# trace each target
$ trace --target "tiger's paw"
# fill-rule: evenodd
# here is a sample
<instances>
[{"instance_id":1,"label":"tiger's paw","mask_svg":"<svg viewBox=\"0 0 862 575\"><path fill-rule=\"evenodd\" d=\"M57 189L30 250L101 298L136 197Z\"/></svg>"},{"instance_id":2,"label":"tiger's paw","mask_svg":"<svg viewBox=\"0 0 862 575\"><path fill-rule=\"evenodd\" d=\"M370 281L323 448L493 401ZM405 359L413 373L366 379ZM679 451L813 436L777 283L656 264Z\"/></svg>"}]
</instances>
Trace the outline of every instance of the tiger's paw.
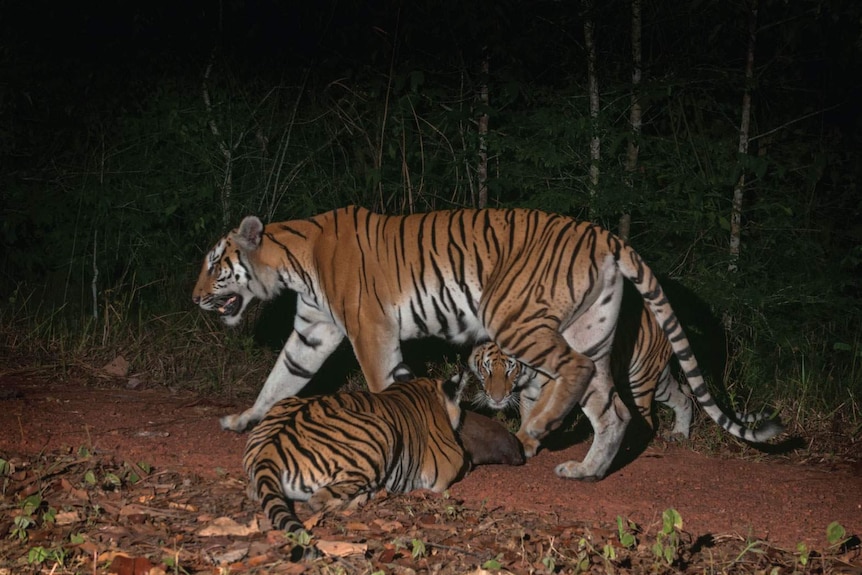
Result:
<instances>
[{"instance_id":1,"label":"tiger's paw","mask_svg":"<svg viewBox=\"0 0 862 575\"><path fill-rule=\"evenodd\" d=\"M220 425L223 430L232 431L239 433L243 433L251 429L260 420L248 414L248 410L239 414L233 414L221 417L220 420Z\"/></svg>"},{"instance_id":2,"label":"tiger's paw","mask_svg":"<svg viewBox=\"0 0 862 575\"><path fill-rule=\"evenodd\" d=\"M583 468L583 463L575 461L568 461L558 465L555 469L555 473L562 478L573 479L585 482L596 482L602 479L604 477L585 471Z\"/></svg>"}]
</instances>

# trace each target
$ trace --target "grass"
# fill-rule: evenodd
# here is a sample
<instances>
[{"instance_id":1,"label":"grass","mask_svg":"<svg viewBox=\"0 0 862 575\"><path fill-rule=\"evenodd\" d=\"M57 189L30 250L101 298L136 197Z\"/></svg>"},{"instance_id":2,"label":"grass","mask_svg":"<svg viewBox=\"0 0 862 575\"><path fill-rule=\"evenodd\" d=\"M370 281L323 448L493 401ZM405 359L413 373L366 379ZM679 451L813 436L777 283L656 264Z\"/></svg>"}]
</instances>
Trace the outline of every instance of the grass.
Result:
<instances>
[{"instance_id":1,"label":"grass","mask_svg":"<svg viewBox=\"0 0 862 575\"><path fill-rule=\"evenodd\" d=\"M192 310L137 317L111 308L98 319L85 316L73 316L61 308L51 310L37 309L32 315L28 307L0 307L0 350L6 366L3 372L37 369L58 378L81 377L96 382L105 377L102 367L117 357L122 357L129 362L129 376L141 377L147 384L192 391L225 395L254 395L275 361L275 352L256 344L248 324L236 329L227 329L214 317Z\"/></svg>"}]
</instances>

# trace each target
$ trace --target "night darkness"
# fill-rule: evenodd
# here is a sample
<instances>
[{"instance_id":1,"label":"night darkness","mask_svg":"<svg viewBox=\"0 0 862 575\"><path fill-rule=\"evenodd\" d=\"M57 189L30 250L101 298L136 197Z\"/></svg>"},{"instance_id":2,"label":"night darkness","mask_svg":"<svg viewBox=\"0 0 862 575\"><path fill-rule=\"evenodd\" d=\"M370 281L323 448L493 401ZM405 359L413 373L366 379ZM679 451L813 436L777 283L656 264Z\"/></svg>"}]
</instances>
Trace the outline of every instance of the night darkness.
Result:
<instances>
[{"instance_id":1,"label":"night darkness","mask_svg":"<svg viewBox=\"0 0 862 575\"><path fill-rule=\"evenodd\" d=\"M236 203L228 218L261 208L272 180L261 176L260 153L272 154L290 118L295 122L283 167L300 166L273 217L315 212L351 202L398 212L408 173L428 191L419 208L468 204L482 59L490 61L492 174L489 184L494 204L531 206L578 215L585 213L587 106L583 6L577 2L286 2L77 3L3 2L0 99L4 267L5 290L13 289L18 278L78 277L85 284L90 239L78 241L72 255L51 248L84 229L97 230L116 247L158 241L171 247L176 261L192 260L224 226L217 201L223 166L207 123L213 112L226 136L238 138L233 176ZM649 3L643 14L644 135L640 190L627 198L620 173L626 138L631 60L629 2L611 1L588 13L595 23L605 136L602 166L604 192L590 210L596 219L612 227L622 209L634 209L644 249L659 268L671 269L707 227L706 261L723 252L728 195L739 169L735 157L745 57L747 10L745 2ZM749 255L759 262L773 256L789 230L806 230L784 259L816 261L822 275L853 272L832 289L855 297L862 231L858 196L860 132L860 9L855 2L760 2L750 169L756 175L746 193ZM98 152L117 161L113 172L137 175L112 180L109 192L88 188L107 173ZM206 111L201 96L201 77L211 61L214 112ZM119 247L104 265L115 279L130 273ZM255 141L270 143L266 150L254 149ZM284 94L276 104L266 93ZM387 113L388 126L374 125Z\"/></svg>"}]
</instances>

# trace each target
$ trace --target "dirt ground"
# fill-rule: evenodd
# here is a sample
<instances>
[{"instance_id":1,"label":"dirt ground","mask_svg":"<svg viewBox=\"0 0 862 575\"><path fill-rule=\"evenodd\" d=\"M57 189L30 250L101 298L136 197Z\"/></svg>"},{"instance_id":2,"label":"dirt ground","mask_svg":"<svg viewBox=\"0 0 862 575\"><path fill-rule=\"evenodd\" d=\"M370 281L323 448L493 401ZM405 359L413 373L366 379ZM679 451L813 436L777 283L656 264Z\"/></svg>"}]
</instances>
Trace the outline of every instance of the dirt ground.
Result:
<instances>
[{"instance_id":1,"label":"dirt ground","mask_svg":"<svg viewBox=\"0 0 862 575\"><path fill-rule=\"evenodd\" d=\"M862 572L858 535L862 535L862 466L851 458L797 461L790 455L763 454L741 445L739 454L720 457L696 452L691 446L654 439L643 453L599 483L581 483L555 477L553 467L564 460L583 458L590 438L562 450L544 450L521 467L480 466L451 488L448 497L394 496L373 501L356 513L324 520L313 528L315 536L338 538L343 544L369 546L359 554L371 563L353 564L349 552L332 564L346 572L371 572L379 567L388 572L470 572L482 568L529 573L587 570L640 572L638 554L648 556L662 526L662 511L675 507L684 522L680 532L687 548L669 569L703 571L704 561L718 561L719 571L753 572L772 564L786 567L788 572L813 565L799 544L828 555L827 526L838 521L851 539L840 549L831 548L834 562L816 572ZM256 549L245 534L233 538L223 533L209 544L200 542L200 528L221 518L251 525L263 516L246 500L241 463L245 437L219 429L218 417L243 406L159 388L127 389L121 380L95 385L74 381L46 381L43 376L19 372L0 376L0 457L14 464L4 481L0 519L0 574L50 571L51 560L37 561L27 553L42 537L44 550L55 546L51 528L35 514L29 538L15 530L25 496L37 493L60 513L76 513L65 525L65 559L50 572L96 572L96 564L116 573L200 572L301 572L303 568L285 561L263 525ZM637 536L637 550L622 548L616 517L620 516ZM116 552L148 560L147 568L117 566ZM734 560L738 549L750 549L753 540L756 548L774 550L744 561ZM460 553L450 570L430 567L429 560ZM159 563L160 550L174 549L181 566ZM425 539L433 549L417 564L416 539ZM143 526L161 542L141 548ZM481 548L479 532L488 533L493 524L493 545ZM125 529L108 538L95 531L120 524ZM235 556L218 554L237 546L243 540ZM518 545L502 542L515 531ZM177 525L187 525L178 545ZM657 571L661 562L654 558L649 570ZM695 426L715 425L700 418ZM724 549L721 542L734 542L736 547ZM143 507L130 513L129 504ZM99 474L114 481L108 486ZM161 539L174 536L173 545Z\"/></svg>"}]
</instances>

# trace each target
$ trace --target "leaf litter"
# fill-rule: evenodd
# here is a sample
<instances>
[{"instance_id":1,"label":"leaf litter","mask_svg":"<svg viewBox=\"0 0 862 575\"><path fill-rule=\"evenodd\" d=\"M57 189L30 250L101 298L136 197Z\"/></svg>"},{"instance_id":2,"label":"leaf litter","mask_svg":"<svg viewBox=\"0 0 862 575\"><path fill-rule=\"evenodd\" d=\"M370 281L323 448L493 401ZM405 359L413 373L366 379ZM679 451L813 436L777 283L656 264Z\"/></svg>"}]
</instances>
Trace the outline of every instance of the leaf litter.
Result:
<instances>
[{"instance_id":1,"label":"leaf litter","mask_svg":"<svg viewBox=\"0 0 862 575\"><path fill-rule=\"evenodd\" d=\"M862 573L858 538L822 553L804 549L784 550L738 537L699 536L684 531L684 519L676 515L665 533L661 524L640 526L621 520L616 525L562 520L551 512L512 511L427 492L393 495L381 493L364 506L319 518L300 505L298 511L313 534L311 540L323 557L298 563L290 560L297 539L272 529L259 507L247 499L245 480L226 475L209 479L190 473L151 468L143 462L125 462L109 454L65 451L4 457L9 464L2 478L3 514L0 518L0 575L24 573L115 573L119 575L158 575L164 573L416 573L455 574L505 573L526 574L575 573Z\"/></svg>"}]
</instances>

